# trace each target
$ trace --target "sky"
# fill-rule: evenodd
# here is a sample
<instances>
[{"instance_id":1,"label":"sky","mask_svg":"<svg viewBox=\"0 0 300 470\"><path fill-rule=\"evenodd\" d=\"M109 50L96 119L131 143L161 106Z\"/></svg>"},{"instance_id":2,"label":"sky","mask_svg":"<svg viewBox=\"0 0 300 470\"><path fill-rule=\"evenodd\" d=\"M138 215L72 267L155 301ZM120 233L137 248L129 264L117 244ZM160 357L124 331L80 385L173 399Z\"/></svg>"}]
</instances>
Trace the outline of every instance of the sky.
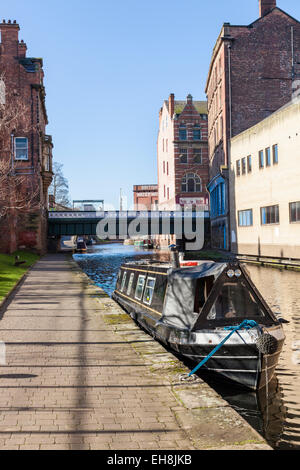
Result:
<instances>
[{"instance_id":1,"label":"sky","mask_svg":"<svg viewBox=\"0 0 300 470\"><path fill-rule=\"evenodd\" d=\"M129 210L133 203L133 184L157 184L156 145L158 130L158 114L163 102L173 92L176 99L183 100L190 92L195 100L205 100L205 84L212 51L224 21L233 24L249 24L258 18L258 0L108 0L52 0L48 3L37 0L8 0L1 3L1 20L16 20L21 29L19 38L27 44L27 57L43 57L45 75L46 103L49 122L46 133L52 135L54 145L53 154L54 160L63 164L64 175L68 179L71 199L104 199L107 209L119 209L120 189ZM277 5L295 18L300 19L300 0L277 0Z\"/></svg>"}]
</instances>

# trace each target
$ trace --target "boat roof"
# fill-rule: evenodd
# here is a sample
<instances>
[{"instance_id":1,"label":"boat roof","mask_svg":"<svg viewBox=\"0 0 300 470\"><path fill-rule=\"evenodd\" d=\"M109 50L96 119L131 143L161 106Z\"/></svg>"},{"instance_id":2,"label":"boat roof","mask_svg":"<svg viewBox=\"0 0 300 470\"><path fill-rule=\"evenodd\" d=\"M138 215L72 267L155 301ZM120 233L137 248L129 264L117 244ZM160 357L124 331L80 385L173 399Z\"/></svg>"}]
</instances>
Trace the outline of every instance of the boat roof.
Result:
<instances>
[{"instance_id":1,"label":"boat roof","mask_svg":"<svg viewBox=\"0 0 300 470\"><path fill-rule=\"evenodd\" d=\"M150 270L154 269L158 271L169 271L169 276L172 278L176 278L181 277L193 279L211 276L214 276L216 279L220 275L229 264L228 262L217 262L210 260L183 261L180 268L174 268L171 263L152 260L150 259L143 259L141 260L137 260L124 263L124 264L120 267L124 269L129 268L134 268L138 270L143 269Z\"/></svg>"}]
</instances>

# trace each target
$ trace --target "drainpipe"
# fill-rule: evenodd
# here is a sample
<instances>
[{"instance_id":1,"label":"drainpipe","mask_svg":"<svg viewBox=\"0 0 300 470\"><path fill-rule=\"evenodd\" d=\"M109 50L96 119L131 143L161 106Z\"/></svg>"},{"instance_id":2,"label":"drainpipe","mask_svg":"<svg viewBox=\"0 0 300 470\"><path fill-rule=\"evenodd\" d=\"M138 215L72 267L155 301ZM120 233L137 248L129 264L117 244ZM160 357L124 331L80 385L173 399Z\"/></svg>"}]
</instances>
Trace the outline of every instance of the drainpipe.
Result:
<instances>
[{"instance_id":1,"label":"drainpipe","mask_svg":"<svg viewBox=\"0 0 300 470\"><path fill-rule=\"evenodd\" d=\"M292 25L291 30L291 46L292 62L292 80L294 80L295 76L294 59L294 28Z\"/></svg>"},{"instance_id":2,"label":"drainpipe","mask_svg":"<svg viewBox=\"0 0 300 470\"><path fill-rule=\"evenodd\" d=\"M227 182L228 180L227 189L227 202L228 224L228 248L231 252L231 228L230 213L231 215L230 206L230 190L229 185L230 179L231 149L232 127L232 100L231 77L231 46L229 43L228 48L228 75L229 97L229 122L230 138L227 147L227 159L228 177Z\"/></svg>"},{"instance_id":3,"label":"drainpipe","mask_svg":"<svg viewBox=\"0 0 300 470\"><path fill-rule=\"evenodd\" d=\"M14 135L15 134L11 133L11 168L13 171L14 167Z\"/></svg>"}]
</instances>

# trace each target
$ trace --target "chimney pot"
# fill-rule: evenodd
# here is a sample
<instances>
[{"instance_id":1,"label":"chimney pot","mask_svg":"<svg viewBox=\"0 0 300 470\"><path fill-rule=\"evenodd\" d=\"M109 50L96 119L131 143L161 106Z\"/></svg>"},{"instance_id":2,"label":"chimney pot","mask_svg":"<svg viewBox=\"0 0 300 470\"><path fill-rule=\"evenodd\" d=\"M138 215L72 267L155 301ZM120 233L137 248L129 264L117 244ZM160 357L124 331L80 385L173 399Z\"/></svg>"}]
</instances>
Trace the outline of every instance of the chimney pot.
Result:
<instances>
[{"instance_id":1,"label":"chimney pot","mask_svg":"<svg viewBox=\"0 0 300 470\"><path fill-rule=\"evenodd\" d=\"M274 8L278 5L276 5L276 0L259 0L259 11L260 17L261 17L267 14Z\"/></svg>"},{"instance_id":2,"label":"chimney pot","mask_svg":"<svg viewBox=\"0 0 300 470\"><path fill-rule=\"evenodd\" d=\"M169 97L169 113L171 117L172 119L174 114L175 108L175 102L174 95L172 92Z\"/></svg>"}]
</instances>

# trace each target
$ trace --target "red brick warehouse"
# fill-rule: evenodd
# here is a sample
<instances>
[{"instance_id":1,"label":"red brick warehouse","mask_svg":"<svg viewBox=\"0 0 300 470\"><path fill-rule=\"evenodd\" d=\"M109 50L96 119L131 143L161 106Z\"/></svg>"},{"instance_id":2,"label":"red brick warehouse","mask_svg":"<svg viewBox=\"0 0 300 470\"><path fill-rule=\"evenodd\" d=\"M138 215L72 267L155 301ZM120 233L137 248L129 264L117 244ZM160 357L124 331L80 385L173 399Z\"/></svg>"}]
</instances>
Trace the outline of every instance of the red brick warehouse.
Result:
<instances>
[{"instance_id":1,"label":"red brick warehouse","mask_svg":"<svg viewBox=\"0 0 300 470\"><path fill-rule=\"evenodd\" d=\"M177 210L183 208L201 210L209 210L209 195L206 188L209 178L208 142L207 131L207 101L194 101L191 95L188 95L186 100L175 100L174 94L170 94L169 99L164 102L159 114L159 128L157 144L158 190L159 210ZM156 242L161 245L167 245L176 241L174 236L159 236Z\"/></svg>"},{"instance_id":2,"label":"red brick warehouse","mask_svg":"<svg viewBox=\"0 0 300 470\"><path fill-rule=\"evenodd\" d=\"M0 201L2 207L7 203L8 209L5 215L0 218L0 251L12 252L19 247L29 247L43 253L46 249L47 227L48 189L52 179L52 137L46 134L46 127L48 121L45 103L45 89L43 83L44 74L43 69L43 60L39 58L26 57L27 46L23 41L19 41L19 25L15 22L3 20L0 26L1 39L0 50L0 92L1 101L0 140L0 156L2 165L5 161L9 168L10 181L14 178L22 187L17 190L24 194L24 199L31 203L25 204L11 204L7 199Z\"/></svg>"},{"instance_id":3,"label":"red brick warehouse","mask_svg":"<svg viewBox=\"0 0 300 470\"><path fill-rule=\"evenodd\" d=\"M158 187L155 183L151 185L134 185L133 190L134 210L157 210L158 206Z\"/></svg>"},{"instance_id":4,"label":"red brick warehouse","mask_svg":"<svg viewBox=\"0 0 300 470\"><path fill-rule=\"evenodd\" d=\"M230 162L230 139L264 119L291 100L296 81L300 79L300 23L295 19L276 6L276 0L259 0L259 18L249 25L233 25L225 22L213 50L206 86L206 92L208 99L208 129L210 172L210 181L208 188L210 193L211 211L212 239L213 246L230 250L231 232L228 215L230 210L228 199L228 170Z\"/></svg>"},{"instance_id":5,"label":"red brick warehouse","mask_svg":"<svg viewBox=\"0 0 300 470\"><path fill-rule=\"evenodd\" d=\"M158 192L159 208L169 210L185 207L203 209L208 203L208 194L206 188L208 180L208 154L207 131L207 101L194 101L190 94L185 101L175 100L174 94L170 94L169 100L164 102L159 114L159 130L157 144Z\"/></svg>"}]
</instances>

